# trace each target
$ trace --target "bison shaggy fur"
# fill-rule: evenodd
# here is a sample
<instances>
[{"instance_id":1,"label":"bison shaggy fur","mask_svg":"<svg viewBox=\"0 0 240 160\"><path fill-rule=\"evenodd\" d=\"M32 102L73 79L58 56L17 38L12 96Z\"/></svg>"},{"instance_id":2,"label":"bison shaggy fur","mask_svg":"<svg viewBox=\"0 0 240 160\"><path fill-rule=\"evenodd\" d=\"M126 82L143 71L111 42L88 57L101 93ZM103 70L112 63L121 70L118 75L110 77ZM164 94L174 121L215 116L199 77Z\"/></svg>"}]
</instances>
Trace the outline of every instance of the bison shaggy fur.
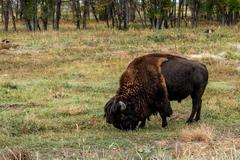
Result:
<instances>
[{"instance_id":1,"label":"bison shaggy fur","mask_svg":"<svg viewBox=\"0 0 240 160\"><path fill-rule=\"evenodd\" d=\"M106 120L108 123L112 124L117 128L123 130L132 130L140 127L144 127L146 120L153 114L159 113L162 119L162 127L167 127L167 122L166 117L171 117L172 111L170 101L174 100L181 101L190 95L192 99L192 112L187 122L192 122L195 116L196 121L200 120L201 105L202 101L201 99L208 81L208 72L206 67L202 64L178 56L167 54L149 54L133 60L122 75L120 79L120 85L115 96L108 101L104 108Z\"/></svg>"}]
</instances>

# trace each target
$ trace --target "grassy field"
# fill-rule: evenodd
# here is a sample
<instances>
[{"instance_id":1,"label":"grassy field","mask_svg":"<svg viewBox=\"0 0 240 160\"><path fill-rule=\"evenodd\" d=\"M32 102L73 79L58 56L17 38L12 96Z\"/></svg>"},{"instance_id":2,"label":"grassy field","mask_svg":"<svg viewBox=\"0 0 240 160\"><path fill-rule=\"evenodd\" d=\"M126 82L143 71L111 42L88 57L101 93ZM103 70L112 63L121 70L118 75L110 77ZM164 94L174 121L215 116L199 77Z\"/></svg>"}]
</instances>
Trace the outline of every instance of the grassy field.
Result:
<instances>
[{"instance_id":1,"label":"grassy field","mask_svg":"<svg viewBox=\"0 0 240 160\"><path fill-rule=\"evenodd\" d=\"M0 50L0 159L5 159L19 152L23 155L42 160L49 159L148 159L156 160L161 159L230 159L235 160L240 158L240 28L235 27L215 27L216 31L212 34L204 34L205 26L197 29L173 29L156 31L152 30L129 29L128 31L120 31L92 25L87 31L76 31L66 24L59 32L52 31L31 33L26 32L8 33L0 32L0 39L8 38L19 44L19 48L7 50ZM187 98L182 103L172 102L174 113L170 120L168 129L161 129L161 120L159 116L152 116L144 129L128 132L122 132L107 124L103 116L103 108L108 99L116 93L120 76L127 66L135 57L150 53L163 51L178 54L189 58L198 60L207 65L210 76L208 85L203 98L202 121L189 126L184 124L191 112L191 99Z\"/></svg>"}]
</instances>

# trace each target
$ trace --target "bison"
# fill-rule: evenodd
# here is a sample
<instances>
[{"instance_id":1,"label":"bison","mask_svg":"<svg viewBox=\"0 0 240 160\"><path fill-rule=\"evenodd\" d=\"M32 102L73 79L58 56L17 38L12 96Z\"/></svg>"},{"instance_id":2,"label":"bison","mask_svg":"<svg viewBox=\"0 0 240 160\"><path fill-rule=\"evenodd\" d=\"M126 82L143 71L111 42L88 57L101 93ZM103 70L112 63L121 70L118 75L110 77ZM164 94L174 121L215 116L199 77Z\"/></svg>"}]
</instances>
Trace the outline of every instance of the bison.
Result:
<instances>
[{"instance_id":1,"label":"bison","mask_svg":"<svg viewBox=\"0 0 240 160\"><path fill-rule=\"evenodd\" d=\"M201 99L206 87L208 80L208 71L205 65L182 57L168 54L150 54L137 58L130 63L126 70L122 75L120 79L120 86L115 96L108 101L104 108L105 115L107 123L113 124L117 128L123 130L133 130L140 127L144 127L146 120L153 114L159 113L162 119L162 127L167 128L167 117L171 116L172 112L171 106L169 101L173 101L175 100L179 102L190 95L192 99L192 112L187 121L189 123L193 122L194 117L196 121L200 120L200 116L202 103Z\"/></svg>"}]
</instances>

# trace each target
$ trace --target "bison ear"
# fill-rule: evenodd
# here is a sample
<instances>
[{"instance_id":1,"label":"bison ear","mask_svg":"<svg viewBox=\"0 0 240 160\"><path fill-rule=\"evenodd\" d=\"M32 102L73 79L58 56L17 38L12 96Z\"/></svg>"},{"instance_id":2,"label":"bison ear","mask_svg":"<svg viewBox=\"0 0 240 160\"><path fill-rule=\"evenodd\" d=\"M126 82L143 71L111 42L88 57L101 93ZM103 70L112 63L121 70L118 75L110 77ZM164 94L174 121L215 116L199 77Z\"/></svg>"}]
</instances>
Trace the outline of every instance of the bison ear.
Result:
<instances>
[{"instance_id":1,"label":"bison ear","mask_svg":"<svg viewBox=\"0 0 240 160\"><path fill-rule=\"evenodd\" d=\"M120 101L119 102L121 112L122 111L126 110L126 104L124 102Z\"/></svg>"}]
</instances>

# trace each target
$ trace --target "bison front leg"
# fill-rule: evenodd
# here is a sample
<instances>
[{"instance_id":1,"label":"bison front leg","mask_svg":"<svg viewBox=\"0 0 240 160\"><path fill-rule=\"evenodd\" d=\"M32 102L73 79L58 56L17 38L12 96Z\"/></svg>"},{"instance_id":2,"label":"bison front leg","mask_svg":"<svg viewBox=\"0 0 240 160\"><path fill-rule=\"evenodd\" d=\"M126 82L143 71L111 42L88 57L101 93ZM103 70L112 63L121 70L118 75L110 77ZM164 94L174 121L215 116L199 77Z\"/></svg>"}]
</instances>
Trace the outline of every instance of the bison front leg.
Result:
<instances>
[{"instance_id":1,"label":"bison front leg","mask_svg":"<svg viewBox=\"0 0 240 160\"><path fill-rule=\"evenodd\" d=\"M161 111L160 115L162 119L162 126L163 128L167 128L168 127L167 118L166 114L162 112Z\"/></svg>"},{"instance_id":2,"label":"bison front leg","mask_svg":"<svg viewBox=\"0 0 240 160\"><path fill-rule=\"evenodd\" d=\"M160 75L160 79L159 77L160 81L159 92L158 91L157 97L159 98L158 101L160 101L156 103L161 106L157 106L160 107L160 111L163 110L161 111L165 113L167 117L170 117L171 116L173 111L172 110L169 99L168 98L168 93L165 79L163 75L161 73Z\"/></svg>"},{"instance_id":3,"label":"bison front leg","mask_svg":"<svg viewBox=\"0 0 240 160\"><path fill-rule=\"evenodd\" d=\"M142 119L144 120L139 121L139 123L137 127L138 128L144 128L144 127L146 123L146 119Z\"/></svg>"},{"instance_id":4,"label":"bison front leg","mask_svg":"<svg viewBox=\"0 0 240 160\"><path fill-rule=\"evenodd\" d=\"M164 103L162 104L163 110L164 111L160 113L160 115L162 119L162 126L163 128L167 128L168 124L167 123L167 117L170 117L171 116L173 112L171 106L170 101L166 98Z\"/></svg>"},{"instance_id":5,"label":"bison front leg","mask_svg":"<svg viewBox=\"0 0 240 160\"><path fill-rule=\"evenodd\" d=\"M162 126L163 128L167 128L168 124L167 121L167 117L170 117L171 116L173 111L172 110L170 103L170 102L167 98L162 101L158 100L157 102L156 100L156 104L158 108L158 111L162 120Z\"/></svg>"},{"instance_id":6,"label":"bison front leg","mask_svg":"<svg viewBox=\"0 0 240 160\"><path fill-rule=\"evenodd\" d=\"M161 71L159 71L159 90L156 96L157 98L156 102L155 103L155 104L162 119L162 126L163 128L167 128L167 117L169 117L171 116L173 111L172 110L169 99L168 98L168 93L165 79L163 75L162 76Z\"/></svg>"}]
</instances>

